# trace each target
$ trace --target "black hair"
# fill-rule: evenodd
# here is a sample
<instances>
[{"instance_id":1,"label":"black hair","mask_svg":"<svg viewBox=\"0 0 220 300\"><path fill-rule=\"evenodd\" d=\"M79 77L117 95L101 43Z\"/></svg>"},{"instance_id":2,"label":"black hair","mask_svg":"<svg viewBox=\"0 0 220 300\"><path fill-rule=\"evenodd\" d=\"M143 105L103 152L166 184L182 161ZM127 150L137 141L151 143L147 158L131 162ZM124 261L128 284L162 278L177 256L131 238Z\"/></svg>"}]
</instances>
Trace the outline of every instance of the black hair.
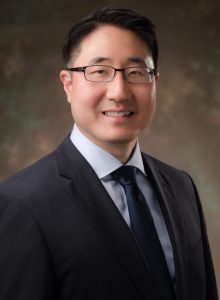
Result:
<instances>
[{"instance_id":1,"label":"black hair","mask_svg":"<svg viewBox=\"0 0 220 300\"><path fill-rule=\"evenodd\" d=\"M157 68L158 54L158 46L157 39L155 31L154 32L155 27L151 20L130 9L120 8L110 8L108 7L106 8L99 9L91 13L73 26L67 35L64 41L63 50L63 57L64 63L66 66L71 58L73 52L79 47L82 40L89 34L95 31L99 26L107 24L114 25L118 27L130 30L138 36L146 43L151 53L154 63L155 70Z\"/></svg>"}]
</instances>

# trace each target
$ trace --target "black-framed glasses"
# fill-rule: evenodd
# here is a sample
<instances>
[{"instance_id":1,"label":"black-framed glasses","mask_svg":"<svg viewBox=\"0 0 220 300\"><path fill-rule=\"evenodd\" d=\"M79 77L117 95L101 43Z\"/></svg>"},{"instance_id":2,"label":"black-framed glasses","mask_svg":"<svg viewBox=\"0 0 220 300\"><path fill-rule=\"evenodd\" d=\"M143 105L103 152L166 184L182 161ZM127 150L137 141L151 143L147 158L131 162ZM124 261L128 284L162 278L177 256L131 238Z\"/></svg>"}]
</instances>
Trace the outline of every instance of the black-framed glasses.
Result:
<instances>
[{"instance_id":1,"label":"black-framed glasses","mask_svg":"<svg viewBox=\"0 0 220 300\"><path fill-rule=\"evenodd\" d=\"M148 83L146 84L152 83L153 79L157 73L156 70L151 68L147 67L134 66L120 69L109 66L103 65L93 65L89 66L79 67L70 68L66 68L66 70L74 72L83 72L84 74L85 79L88 81L94 82L101 83L109 82L113 80L116 74L116 72L122 72L125 81L132 83L143 84Z\"/></svg>"}]
</instances>

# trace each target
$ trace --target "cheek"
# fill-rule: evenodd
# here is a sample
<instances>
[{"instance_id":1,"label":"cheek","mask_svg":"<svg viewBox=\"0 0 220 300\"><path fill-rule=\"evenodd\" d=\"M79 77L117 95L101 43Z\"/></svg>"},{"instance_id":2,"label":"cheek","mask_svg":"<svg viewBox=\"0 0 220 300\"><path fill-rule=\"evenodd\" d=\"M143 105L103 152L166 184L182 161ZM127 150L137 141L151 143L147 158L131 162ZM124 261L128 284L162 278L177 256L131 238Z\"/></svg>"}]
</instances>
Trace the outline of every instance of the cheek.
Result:
<instances>
[{"instance_id":1,"label":"cheek","mask_svg":"<svg viewBox=\"0 0 220 300\"><path fill-rule=\"evenodd\" d=\"M94 110L98 110L100 106L101 100L103 99L104 91L99 87L97 87L86 82L86 84L82 84L75 86L73 86L71 99L72 97L71 104L73 114L75 112L86 111L88 112Z\"/></svg>"},{"instance_id":2,"label":"cheek","mask_svg":"<svg viewBox=\"0 0 220 300\"><path fill-rule=\"evenodd\" d=\"M151 87L153 88L147 88L140 91L136 95L136 99L139 99L139 103L143 108L144 109L154 109L154 108L156 104L156 97L155 88Z\"/></svg>"},{"instance_id":3,"label":"cheek","mask_svg":"<svg viewBox=\"0 0 220 300\"><path fill-rule=\"evenodd\" d=\"M139 121L142 128L143 129L149 126L154 116L156 108L156 99L155 88L153 91L152 87L150 90L149 88L144 90L139 94L139 113L140 111L139 117Z\"/></svg>"}]
</instances>

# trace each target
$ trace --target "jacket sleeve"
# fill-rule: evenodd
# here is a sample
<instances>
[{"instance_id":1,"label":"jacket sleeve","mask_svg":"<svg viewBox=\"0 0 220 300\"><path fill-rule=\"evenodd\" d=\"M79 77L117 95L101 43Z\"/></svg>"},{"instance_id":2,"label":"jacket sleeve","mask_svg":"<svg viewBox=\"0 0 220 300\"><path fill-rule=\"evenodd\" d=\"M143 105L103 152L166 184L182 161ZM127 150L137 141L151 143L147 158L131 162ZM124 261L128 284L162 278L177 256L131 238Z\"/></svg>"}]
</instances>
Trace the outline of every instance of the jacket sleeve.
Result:
<instances>
[{"instance_id":1,"label":"jacket sleeve","mask_svg":"<svg viewBox=\"0 0 220 300\"><path fill-rule=\"evenodd\" d=\"M3 185L4 186L0 186L0 300L31 300L50 300L54 299L53 292L54 279L52 269L52 264L49 251L43 235L37 223L26 206L19 197L17 191Z\"/></svg>"},{"instance_id":2,"label":"jacket sleeve","mask_svg":"<svg viewBox=\"0 0 220 300\"><path fill-rule=\"evenodd\" d=\"M205 220L201 204L199 197L198 192L192 179L190 178L196 195L198 210L200 217L202 234L203 242L204 255L205 259L206 277L206 299L209 300L218 300L218 295L216 281L213 263L209 244L207 232L206 227Z\"/></svg>"}]
</instances>

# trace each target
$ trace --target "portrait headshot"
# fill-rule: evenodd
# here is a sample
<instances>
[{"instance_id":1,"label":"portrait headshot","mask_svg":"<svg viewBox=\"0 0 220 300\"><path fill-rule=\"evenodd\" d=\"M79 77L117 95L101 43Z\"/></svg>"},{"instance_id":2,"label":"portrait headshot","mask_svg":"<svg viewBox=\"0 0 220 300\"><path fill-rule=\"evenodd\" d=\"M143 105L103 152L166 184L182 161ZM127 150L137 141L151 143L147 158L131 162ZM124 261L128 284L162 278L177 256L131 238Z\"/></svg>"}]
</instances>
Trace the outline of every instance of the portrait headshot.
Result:
<instances>
[{"instance_id":1,"label":"portrait headshot","mask_svg":"<svg viewBox=\"0 0 220 300\"><path fill-rule=\"evenodd\" d=\"M2 36L2 88L1 96L0 203L0 296L1 300L162 300L218 300L218 278L220 263L217 251L219 226L218 149L216 139L220 123L219 92L215 78L220 78L211 62L215 59L220 63L220 48L217 44L214 22L202 31L215 12L217 5L197 0L193 5L186 2L184 9L168 4L172 9L169 16L162 14L163 5L138 2L93 4L83 7L82 3L65 0L62 4L58 1L44 2L42 7L28 5L24 7L4 5L5 9L10 11L11 20L6 16L2 21L5 26ZM213 81L206 86L206 79L211 77ZM186 19L187 11L192 18ZM203 45L204 35L208 41Z\"/></svg>"}]
</instances>

